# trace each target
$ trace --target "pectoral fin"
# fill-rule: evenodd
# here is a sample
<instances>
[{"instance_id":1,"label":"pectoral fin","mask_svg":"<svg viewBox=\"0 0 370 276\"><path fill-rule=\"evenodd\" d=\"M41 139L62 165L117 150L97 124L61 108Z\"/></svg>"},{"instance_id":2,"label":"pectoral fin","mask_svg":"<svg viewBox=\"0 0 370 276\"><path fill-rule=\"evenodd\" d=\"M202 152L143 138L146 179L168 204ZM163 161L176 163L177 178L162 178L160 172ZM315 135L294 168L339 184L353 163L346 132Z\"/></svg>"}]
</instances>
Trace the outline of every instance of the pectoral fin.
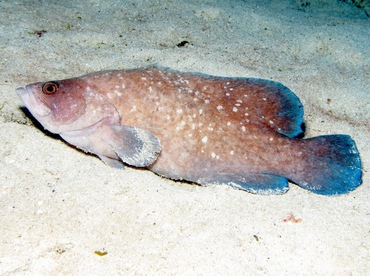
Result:
<instances>
[{"instance_id":1,"label":"pectoral fin","mask_svg":"<svg viewBox=\"0 0 370 276\"><path fill-rule=\"evenodd\" d=\"M133 166L140 167L144 167L148 166L153 163L156 159L161 150L160 142L158 138L149 132L139 128L127 126L117 125L113 125L111 128L114 133L115 139L109 142L115 152L123 162Z\"/></svg>"}]
</instances>

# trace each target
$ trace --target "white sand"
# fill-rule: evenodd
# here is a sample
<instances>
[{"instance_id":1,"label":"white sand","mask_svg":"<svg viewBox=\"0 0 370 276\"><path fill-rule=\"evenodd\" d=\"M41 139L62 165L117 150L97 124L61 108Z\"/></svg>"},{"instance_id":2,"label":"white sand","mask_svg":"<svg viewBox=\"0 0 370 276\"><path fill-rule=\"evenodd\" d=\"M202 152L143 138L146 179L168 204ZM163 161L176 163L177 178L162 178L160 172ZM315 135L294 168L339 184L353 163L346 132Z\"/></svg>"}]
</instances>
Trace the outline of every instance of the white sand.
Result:
<instances>
[{"instance_id":1,"label":"white sand","mask_svg":"<svg viewBox=\"0 0 370 276\"><path fill-rule=\"evenodd\" d=\"M74 1L70 4L58 4L66 1L0 1L0 90L0 188L0 274L79 275L115 274L298 275L370 275L369 229L370 221L369 178L370 160L370 20L363 11L349 4L333 0L319 1L249 1L138 1L121 5L128 1ZM72 77L103 69L135 68L154 62L158 62L176 69L228 76L262 77L281 82L293 90L304 104L308 136L339 133L350 134L356 142L363 162L363 184L350 194L337 197L327 197L314 194L292 184L287 194L278 196L259 196L221 186L201 187L163 179L146 170L117 170L106 166L97 158L82 153L36 128L19 108L21 102L15 93L15 88L33 82ZM291 214L302 219L300 223L283 222ZM176 47L183 39L191 42L188 47ZM33 32L47 30L40 38ZM96 255L94 251L107 252L105 256ZM54 2L40 6L40 2Z\"/></svg>"}]
</instances>

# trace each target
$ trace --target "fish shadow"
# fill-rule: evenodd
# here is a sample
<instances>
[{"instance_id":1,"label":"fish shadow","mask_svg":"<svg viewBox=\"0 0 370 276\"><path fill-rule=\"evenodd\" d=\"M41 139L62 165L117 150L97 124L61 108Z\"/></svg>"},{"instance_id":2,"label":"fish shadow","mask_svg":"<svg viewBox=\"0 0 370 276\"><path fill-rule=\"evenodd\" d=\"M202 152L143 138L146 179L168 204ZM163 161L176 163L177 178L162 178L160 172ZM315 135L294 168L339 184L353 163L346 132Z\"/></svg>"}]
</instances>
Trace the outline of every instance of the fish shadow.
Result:
<instances>
[{"instance_id":1,"label":"fish shadow","mask_svg":"<svg viewBox=\"0 0 370 276\"><path fill-rule=\"evenodd\" d=\"M293 138L301 139L304 138L306 131L306 126L305 122L302 122L300 126L301 128L301 133L300 133L294 137Z\"/></svg>"},{"instance_id":2,"label":"fish shadow","mask_svg":"<svg viewBox=\"0 0 370 276\"><path fill-rule=\"evenodd\" d=\"M31 122L34 127L35 127L47 136L54 139L59 140L64 142L64 140L59 136L61 135L55 134L53 133L44 128L33 116L26 107L22 106L23 107L18 107Z\"/></svg>"},{"instance_id":3,"label":"fish shadow","mask_svg":"<svg viewBox=\"0 0 370 276\"><path fill-rule=\"evenodd\" d=\"M78 151L92 156L98 158L98 157L92 154L87 153L84 151L68 143L64 140L62 138L59 134L56 134L51 132L44 128L40 122L36 119L33 116L26 107L21 107L19 108L32 123L32 125L40 131L45 135L55 140L58 140L62 142L68 146Z\"/></svg>"}]
</instances>

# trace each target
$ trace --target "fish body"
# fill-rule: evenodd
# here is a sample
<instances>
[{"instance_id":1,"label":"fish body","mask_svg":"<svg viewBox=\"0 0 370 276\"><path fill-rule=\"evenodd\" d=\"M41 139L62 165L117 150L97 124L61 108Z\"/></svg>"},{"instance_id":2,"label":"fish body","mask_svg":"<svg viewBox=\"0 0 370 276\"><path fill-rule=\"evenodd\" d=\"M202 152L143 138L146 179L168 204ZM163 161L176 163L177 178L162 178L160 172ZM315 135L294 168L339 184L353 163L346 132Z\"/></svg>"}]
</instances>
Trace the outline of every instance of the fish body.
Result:
<instances>
[{"instance_id":1,"label":"fish body","mask_svg":"<svg viewBox=\"0 0 370 276\"><path fill-rule=\"evenodd\" d=\"M173 179L189 181L204 185L211 184L225 184L257 194L281 194L288 190L288 180L317 194L332 195L347 193L361 184L361 161L354 141L347 135L330 135L298 140L303 133L303 108L299 99L286 87L279 83L262 79L218 77L198 73L182 72L155 65L137 69L105 71L70 79L31 84L16 90L25 105L36 119L48 130L59 135L67 142L87 152L97 155L107 164L114 167L123 168L125 164L138 167L145 167L162 176Z\"/></svg>"}]
</instances>

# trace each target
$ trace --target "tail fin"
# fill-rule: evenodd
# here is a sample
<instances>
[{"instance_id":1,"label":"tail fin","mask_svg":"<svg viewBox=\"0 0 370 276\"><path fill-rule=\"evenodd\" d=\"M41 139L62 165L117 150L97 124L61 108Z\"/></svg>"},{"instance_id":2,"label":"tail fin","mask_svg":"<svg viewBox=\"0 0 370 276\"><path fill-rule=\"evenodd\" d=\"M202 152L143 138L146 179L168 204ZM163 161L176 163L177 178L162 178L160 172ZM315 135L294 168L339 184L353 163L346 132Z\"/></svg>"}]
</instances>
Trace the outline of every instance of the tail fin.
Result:
<instances>
[{"instance_id":1,"label":"tail fin","mask_svg":"<svg viewBox=\"0 0 370 276\"><path fill-rule=\"evenodd\" d=\"M360 157L354 141L347 135L330 135L326 136L321 136L303 140L305 146L307 150L305 162L304 171L298 172L297 179L291 179L300 186L315 193L325 195L338 195L347 193L353 190L362 183L362 174Z\"/></svg>"}]
</instances>

